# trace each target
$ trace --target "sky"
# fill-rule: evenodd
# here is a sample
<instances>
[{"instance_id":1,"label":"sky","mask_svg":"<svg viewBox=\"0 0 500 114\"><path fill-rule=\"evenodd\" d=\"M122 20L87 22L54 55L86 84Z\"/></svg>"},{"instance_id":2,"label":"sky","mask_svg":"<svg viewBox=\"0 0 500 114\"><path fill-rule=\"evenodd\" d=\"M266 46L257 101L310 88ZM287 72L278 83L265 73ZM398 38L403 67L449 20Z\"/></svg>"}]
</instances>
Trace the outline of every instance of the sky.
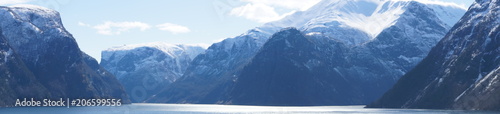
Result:
<instances>
[{"instance_id":1,"label":"sky","mask_svg":"<svg viewBox=\"0 0 500 114\"><path fill-rule=\"evenodd\" d=\"M209 46L210 44L215 43L227 38L232 38L264 23L277 20L295 11L302 11L307 9L321 0L0 0L0 5L7 6L19 4L29 4L41 6L56 10L60 13L64 26L75 38L81 50L100 61L101 51L112 47L153 42L166 42L172 44L201 44ZM438 0L441 1L455 3L467 8L474 0Z\"/></svg>"}]
</instances>

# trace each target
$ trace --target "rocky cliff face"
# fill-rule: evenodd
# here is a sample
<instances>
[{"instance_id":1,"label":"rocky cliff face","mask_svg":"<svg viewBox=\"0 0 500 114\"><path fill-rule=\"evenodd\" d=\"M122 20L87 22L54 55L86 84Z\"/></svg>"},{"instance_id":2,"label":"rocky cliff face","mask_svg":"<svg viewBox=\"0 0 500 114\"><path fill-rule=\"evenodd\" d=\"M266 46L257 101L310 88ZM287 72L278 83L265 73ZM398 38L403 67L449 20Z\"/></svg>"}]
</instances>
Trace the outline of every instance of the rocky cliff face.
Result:
<instances>
[{"instance_id":1,"label":"rocky cliff face","mask_svg":"<svg viewBox=\"0 0 500 114\"><path fill-rule=\"evenodd\" d=\"M21 87L32 88L23 91L25 92L30 91L45 93L37 95L35 97L51 98L55 99L64 98L121 98L124 103L129 103L128 97L114 76L98 65L97 61L81 51L72 35L64 29L58 12L48 9L36 6L14 6L12 7L0 7L0 16L2 19L0 23L1 34L4 36L5 41L4 43L10 47L6 55L12 55L12 61L17 61L18 68L22 69L23 73L18 75L7 75L7 77L13 77L18 78L18 82L12 81L10 85L17 85ZM17 96L26 96L22 93L18 93ZM15 70L16 66L7 66L10 67ZM8 56L6 56L5 61L8 61ZM36 89L41 87L41 91ZM13 103L5 103L8 105Z\"/></svg>"},{"instance_id":2,"label":"rocky cliff face","mask_svg":"<svg viewBox=\"0 0 500 114\"><path fill-rule=\"evenodd\" d=\"M16 99L29 98L33 98L40 99L46 96L51 96L47 89L38 82L36 78L30 70L28 69L20 58L10 46L4 36L0 34L0 79L2 83L0 85L0 95L2 98L0 101L0 106L12 106L16 101Z\"/></svg>"},{"instance_id":3,"label":"rocky cliff face","mask_svg":"<svg viewBox=\"0 0 500 114\"><path fill-rule=\"evenodd\" d=\"M476 0L464 16L451 30L430 52L428 56L413 69L402 77L393 88L386 93L379 99L366 107L403 108L425 108L448 109L487 110L499 110L500 104L498 86L498 80L500 64L500 48L499 11L500 0Z\"/></svg>"}]
</instances>

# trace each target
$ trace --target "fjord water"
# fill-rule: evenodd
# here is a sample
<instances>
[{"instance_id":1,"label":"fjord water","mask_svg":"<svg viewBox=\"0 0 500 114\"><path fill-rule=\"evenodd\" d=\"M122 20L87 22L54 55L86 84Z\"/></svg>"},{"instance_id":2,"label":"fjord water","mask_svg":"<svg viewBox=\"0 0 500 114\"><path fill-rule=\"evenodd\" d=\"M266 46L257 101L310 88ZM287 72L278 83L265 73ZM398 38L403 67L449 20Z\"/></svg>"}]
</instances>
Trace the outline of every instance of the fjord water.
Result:
<instances>
[{"instance_id":1,"label":"fjord water","mask_svg":"<svg viewBox=\"0 0 500 114\"><path fill-rule=\"evenodd\" d=\"M228 113L317 113L343 113L341 114L350 113L367 113L374 114L372 113L395 114L407 113L436 114L458 114L462 113L485 114L489 114L500 113L500 112L478 111L449 110L439 110L417 109L387 109L363 108L365 105L349 106L252 106L230 105L195 104L161 104L139 103L129 105L125 105L118 107L47 107L22 107L0 108L0 113L12 114L15 113L54 113L93 114L132 114L141 113L149 114L162 113L160 114L169 113L190 113L188 114L197 113L219 113L223 114Z\"/></svg>"}]
</instances>

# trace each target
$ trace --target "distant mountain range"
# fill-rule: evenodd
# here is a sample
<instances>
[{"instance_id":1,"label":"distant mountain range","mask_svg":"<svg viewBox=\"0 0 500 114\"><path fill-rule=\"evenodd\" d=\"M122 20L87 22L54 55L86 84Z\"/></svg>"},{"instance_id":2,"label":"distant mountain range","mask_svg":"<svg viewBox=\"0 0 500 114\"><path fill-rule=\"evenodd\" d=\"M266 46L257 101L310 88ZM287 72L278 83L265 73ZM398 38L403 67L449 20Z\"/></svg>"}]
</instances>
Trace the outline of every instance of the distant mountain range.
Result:
<instances>
[{"instance_id":1,"label":"distant mountain range","mask_svg":"<svg viewBox=\"0 0 500 114\"><path fill-rule=\"evenodd\" d=\"M0 6L0 15L1 19L0 24L0 72L1 86L0 93L0 106L14 106L16 99L31 98L35 98L40 101L43 98L55 99L66 98L74 99L79 98L110 98L121 99L122 103L131 103L123 88L114 75L108 72L98 64L96 60L81 51L73 37L63 26L58 12L49 9L36 6L27 5L7 7Z\"/></svg>"},{"instance_id":2,"label":"distant mountain range","mask_svg":"<svg viewBox=\"0 0 500 114\"><path fill-rule=\"evenodd\" d=\"M206 48L200 45L175 45L159 42L154 43L129 45L111 48L102 52L102 58L100 64L110 72L116 75L116 76L127 92L130 95L133 102L142 102L147 98L157 93L161 90L181 77L194 58L199 54L204 52Z\"/></svg>"},{"instance_id":3,"label":"distant mountain range","mask_svg":"<svg viewBox=\"0 0 500 114\"><path fill-rule=\"evenodd\" d=\"M500 75L500 16L500 1L496 0L476 0L469 9L465 15L431 51L427 57L412 70L406 74L399 80L395 86L386 93L381 98L366 107L379 108L416 108L439 109L485 110L500 110L500 81L498 78Z\"/></svg>"},{"instance_id":4,"label":"distant mountain range","mask_svg":"<svg viewBox=\"0 0 500 114\"><path fill-rule=\"evenodd\" d=\"M382 1L368 0L352 1L324 0L306 11L294 13L281 20L265 24L234 38L227 39L211 46L204 53L197 56L189 66L183 76L156 95L145 102L172 103L208 103L231 104L260 105L331 105L366 104L381 96L388 89L404 74L411 69L426 56L430 50L447 32L451 27L466 11L456 6L422 3L415 1Z\"/></svg>"}]
</instances>

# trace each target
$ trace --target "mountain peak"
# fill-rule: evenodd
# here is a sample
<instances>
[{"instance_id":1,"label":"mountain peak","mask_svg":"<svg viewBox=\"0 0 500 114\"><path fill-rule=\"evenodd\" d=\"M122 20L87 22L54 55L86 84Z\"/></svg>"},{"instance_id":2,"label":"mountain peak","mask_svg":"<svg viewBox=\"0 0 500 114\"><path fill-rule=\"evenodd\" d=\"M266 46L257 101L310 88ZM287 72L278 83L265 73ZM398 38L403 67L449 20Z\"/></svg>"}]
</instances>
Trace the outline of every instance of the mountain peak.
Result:
<instances>
[{"instance_id":1,"label":"mountain peak","mask_svg":"<svg viewBox=\"0 0 500 114\"><path fill-rule=\"evenodd\" d=\"M291 45L295 44L299 44L307 42L308 41L304 41L305 39L304 35L297 29L293 27L287 27L289 28L285 28L278 32L273 35L272 36L268 41L269 44L275 45L275 43L280 42L284 44L288 47L294 47ZM264 44L263 48L269 47L265 45Z\"/></svg>"},{"instance_id":2,"label":"mountain peak","mask_svg":"<svg viewBox=\"0 0 500 114\"><path fill-rule=\"evenodd\" d=\"M103 51L102 54L102 59L105 60L109 60L113 56L121 58L122 57L129 53L134 53L145 49L142 48L152 48L156 50L158 50L168 55L173 58L175 58L184 53L188 55L190 59L194 59L197 55L203 52L208 46L203 44L171 44L164 42L152 42L154 43L150 43L136 44L119 46L113 47Z\"/></svg>"},{"instance_id":3,"label":"mountain peak","mask_svg":"<svg viewBox=\"0 0 500 114\"><path fill-rule=\"evenodd\" d=\"M292 27L289 27L285 28L276 33L277 34L287 34L296 33L300 33L300 31L296 28Z\"/></svg>"},{"instance_id":4,"label":"mountain peak","mask_svg":"<svg viewBox=\"0 0 500 114\"><path fill-rule=\"evenodd\" d=\"M24 21L32 21L30 17L35 16L39 16L45 18L51 18L55 19L60 20L59 12L56 11L51 9L40 6L24 4L19 4L21 5L6 6L8 7L3 6L0 6L0 8L6 8L10 11L12 11L16 13L11 15L13 15L18 19Z\"/></svg>"},{"instance_id":5,"label":"mountain peak","mask_svg":"<svg viewBox=\"0 0 500 114\"><path fill-rule=\"evenodd\" d=\"M136 44L129 45L117 46L110 48L104 51L117 51L126 50L130 50L141 47L150 47L160 49L165 52L168 52L170 48L171 49L177 48L190 47L200 47L205 49L209 46L205 44L172 44L164 42L154 42L150 43Z\"/></svg>"},{"instance_id":6,"label":"mountain peak","mask_svg":"<svg viewBox=\"0 0 500 114\"><path fill-rule=\"evenodd\" d=\"M43 10L45 12L57 12L57 11L44 7L35 5L27 4L17 4L19 5L15 5L9 6L7 7L14 8L28 9L35 10Z\"/></svg>"},{"instance_id":7,"label":"mountain peak","mask_svg":"<svg viewBox=\"0 0 500 114\"><path fill-rule=\"evenodd\" d=\"M12 30L13 26L23 26L24 31L30 31L39 34L46 34L53 33L62 36L60 37L49 37L31 36L25 38L41 38L37 40L46 40L54 38L65 38L72 37L72 35L64 29L60 16L61 15L57 11L39 6L31 5L15 5L6 7L4 6L0 6L0 16L4 17L0 23L4 28L3 30L9 32L7 33L12 33L18 31L13 29ZM23 23L19 25L12 25L8 23ZM12 42L13 41L9 41L12 45L17 46L17 43ZM19 34L3 34L9 36L17 35Z\"/></svg>"}]
</instances>

